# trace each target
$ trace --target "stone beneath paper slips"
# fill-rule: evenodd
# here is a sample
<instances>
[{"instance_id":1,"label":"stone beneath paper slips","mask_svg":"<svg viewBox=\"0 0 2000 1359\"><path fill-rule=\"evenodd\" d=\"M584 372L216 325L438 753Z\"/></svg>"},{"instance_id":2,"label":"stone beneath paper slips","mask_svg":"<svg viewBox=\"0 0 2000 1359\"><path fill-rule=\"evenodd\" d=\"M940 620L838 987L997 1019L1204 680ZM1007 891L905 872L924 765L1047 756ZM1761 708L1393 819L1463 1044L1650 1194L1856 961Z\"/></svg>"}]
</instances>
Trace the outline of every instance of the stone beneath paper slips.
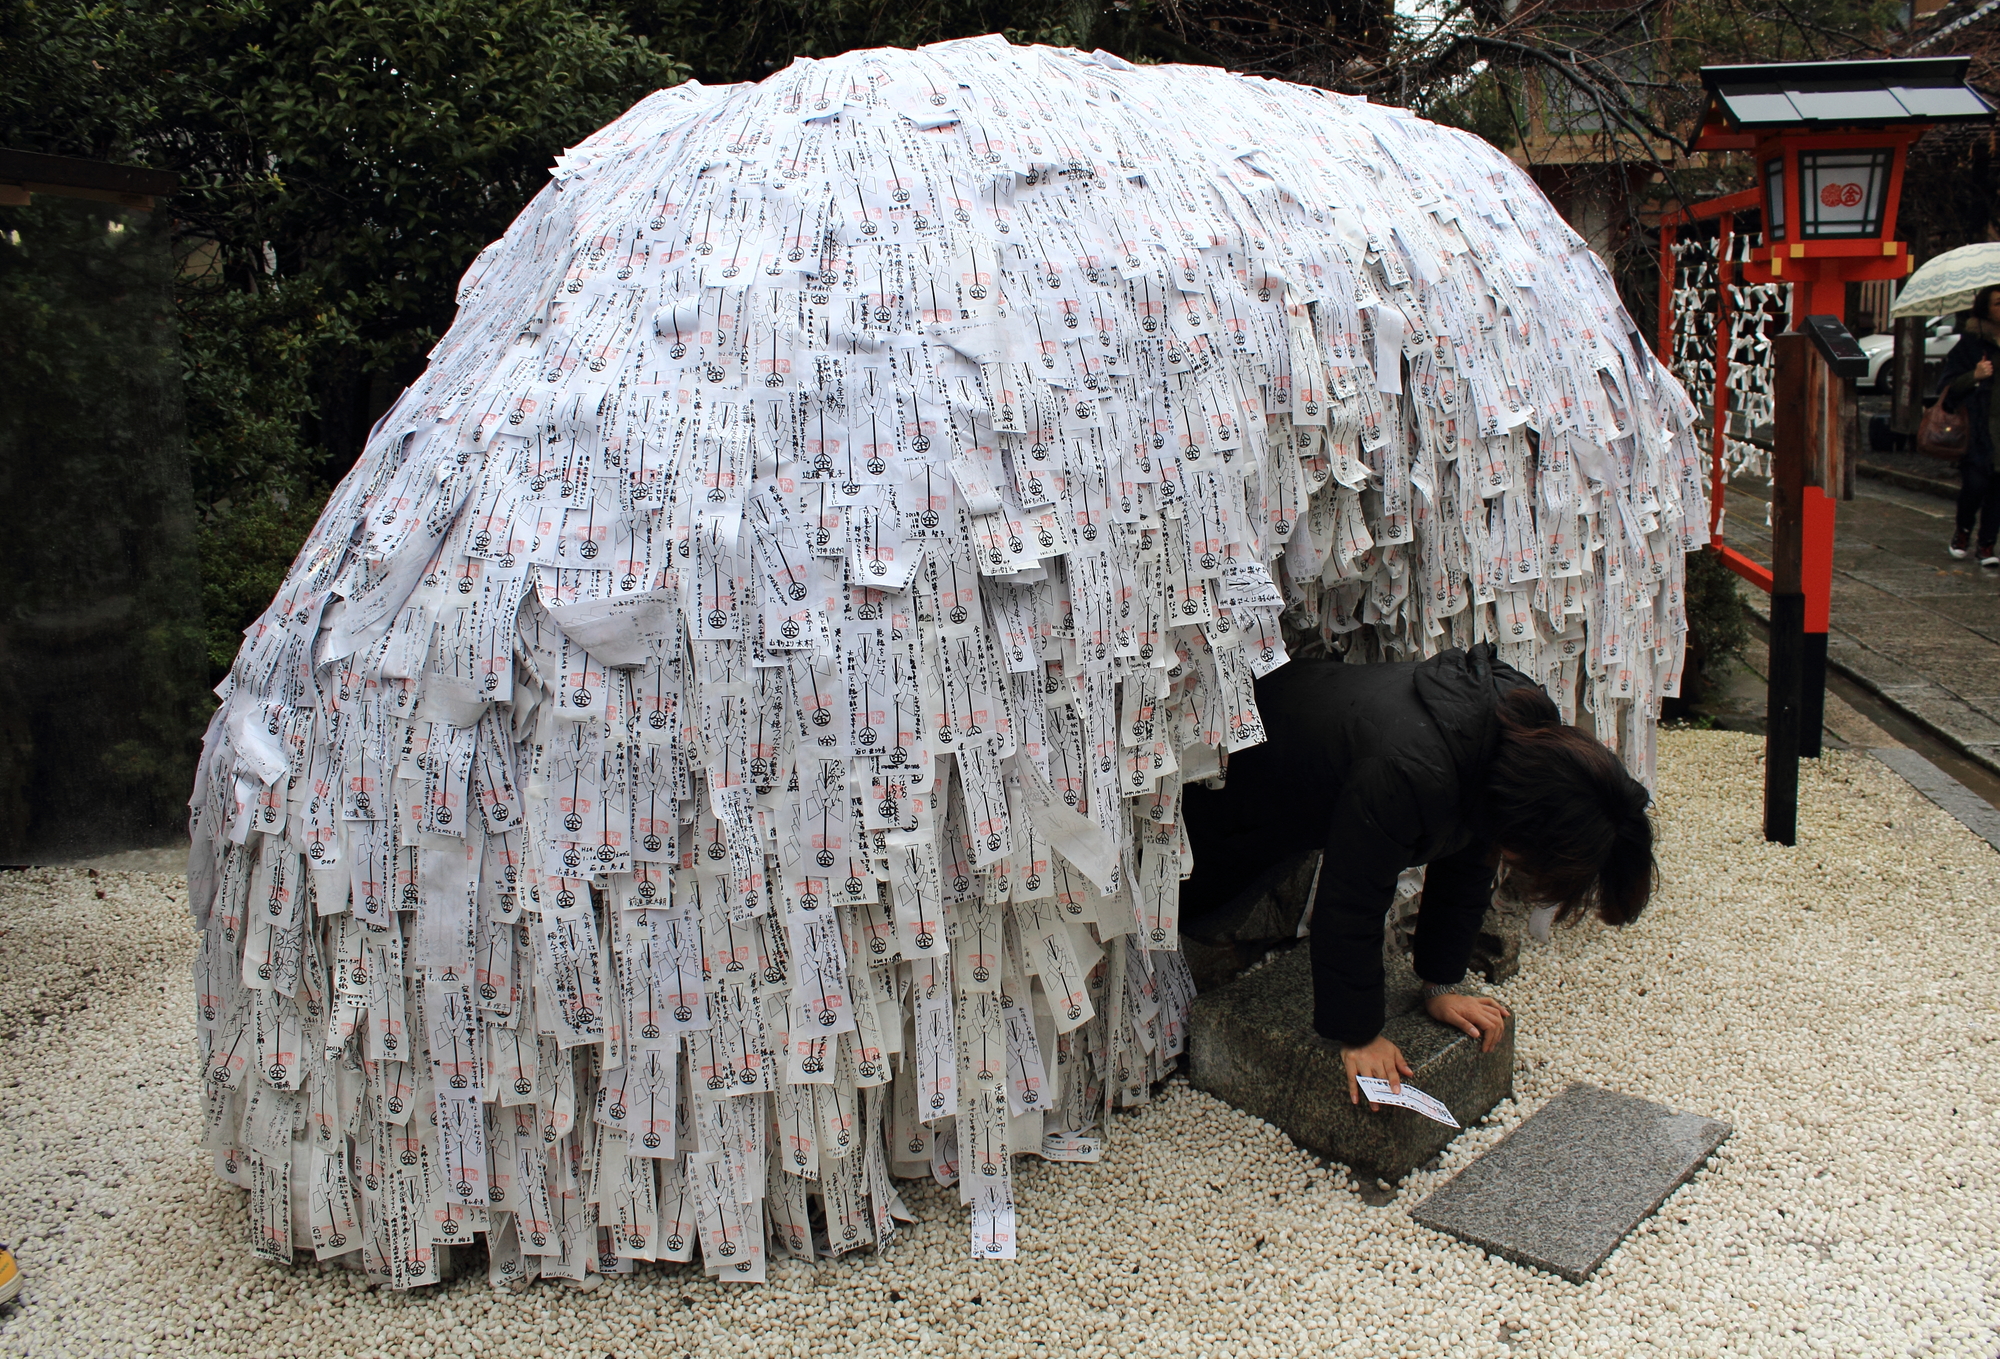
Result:
<instances>
[{"instance_id":1,"label":"stone beneath paper slips","mask_svg":"<svg viewBox=\"0 0 2000 1359\"><path fill-rule=\"evenodd\" d=\"M1181 920L1181 949L1200 994L1215 990L1236 978L1275 949L1289 948L1298 937L1298 925L1310 902L1318 878L1319 850L1278 860L1244 880L1242 889L1222 905ZM1521 939L1526 927L1527 908L1519 904L1495 902L1476 938L1467 970L1482 974L1490 985L1500 985L1518 974ZM1386 945L1389 956L1400 952L1407 971L1408 937L1393 928ZM1184 911L1188 893L1183 887ZM1406 924L1414 930L1413 915Z\"/></svg>"},{"instance_id":2,"label":"stone beneath paper slips","mask_svg":"<svg viewBox=\"0 0 2000 1359\"><path fill-rule=\"evenodd\" d=\"M1526 933L1531 908L1524 903L1495 896L1476 935L1467 963L1468 972L1481 974L1490 985L1500 986L1519 973L1522 938ZM1387 933L1385 944L1389 956L1400 957L1407 967L1412 950L1421 898L1420 892L1406 915L1392 923Z\"/></svg>"},{"instance_id":3,"label":"stone beneath paper slips","mask_svg":"<svg viewBox=\"0 0 2000 1359\"><path fill-rule=\"evenodd\" d=\"M1412 1210L1417 1223L1455 1236L1511 1261L1555 1273L1575 1284L1585 1281L1640 1222L1655 1212L1670 1193L1692 1176L1732 1131L1728 1124L1694 1113L1679 1113L1652 1102L1581 1083L1571 1086Z\"/></svg>"},{"instance_id":4,"label":"stone beneath paper slips","mask_svg":"<svg viewBox=\"0 0 2000 1359\"><path fill-rule=\"evenodd\" d=\"M1296 939L1299 919L1304 912L1317 876L1319 851L1311 851L1277 861L1260 872L1243 876L1242 890L1222 906L1203 914L1199 919L1182 919L1182 935L1191 935L1210 942L1244 942Z\"/></svg>"},{"instance_id":5,"label":"stone beneath paper slips","mask_svg":"<svg viewBox=\"0 0 2000 1359\"><path fill-rule=\"evenodd\" d=\"M1302 945L1196 1001L1190 1015L1191 1083L1280 1129L1303 1148L1346 1164L1359 1173L1397 1180L1435 1155L1457 1135L1457 1131L1407 1110L1384 1108L1377 1112L1350 1102L1339 1050L1318 1040L1311 1027L1312 987L1308 949ZM1444 1103L1464 1126L1474 1124L1512 1091L1514 1022L1492 1052L1482 1054L1472 1037L1434 1022L1418 1008L1418 986L1405 958L1388 975L1386 1036L1401 1049L1414 1072L1409 1082Z\"/></svg>"},{"instance_id":6,"label":"stone beneath paper slips","mask_svg":"<svg viewBox=\"0 0 2000 1359\"><path fill-rule=\"evenodd\" d=\"M1487 913L1468 962L1468 969L1483 975L1489 984L1499 986L1519 973L1522 938L1526 932L1529 909L1524 903L1496 900Z\"/></svg>"},{"instance_id":7,"label":"stone beneath paper slips","mask_svg":"<svg viewBox=\"0 0 2000 1359\"><path fill-rule=\"evenodd\" d=\"M1228 983L1275 948L1289 946L1298 938L1298 923L1305 910L1317 878L1318 850L1279 861L1246 879L1242 890L1222 905L1195 918L1181 919L1181 948L1199 991L1204 993Z\"/></svg>"}]
</instances>

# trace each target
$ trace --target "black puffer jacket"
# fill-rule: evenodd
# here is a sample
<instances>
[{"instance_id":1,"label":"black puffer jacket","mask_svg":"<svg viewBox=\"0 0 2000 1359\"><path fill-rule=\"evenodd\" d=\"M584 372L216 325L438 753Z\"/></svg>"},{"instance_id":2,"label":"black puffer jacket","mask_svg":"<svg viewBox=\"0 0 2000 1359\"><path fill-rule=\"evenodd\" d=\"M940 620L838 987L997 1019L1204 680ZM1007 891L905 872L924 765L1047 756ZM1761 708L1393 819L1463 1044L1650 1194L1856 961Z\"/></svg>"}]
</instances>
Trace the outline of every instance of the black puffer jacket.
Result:
<instances>
[{"instance_id":1,"label":"black puffer jacket","mask_svg":"<svg viewBox=\"0 0 2000 1359\"><path fill-rule=\"evenodd\" d=\"M1383 932L1397 877L1406 866L1429 865L1415 940L1415 969L1423 980L1447 984L1461 980L1489 900L1497 852L1481 832L1485 771L1499 737L1495 703L1502 692L1534 682L1498 660L1490 643L1449 651L1423 662L1350 665L1335 661L1296 661L1271 673L1257 684L1257 699L1269 736L1265 743L1230 756L1226 790L1187 789L1186 814L1196 870L1183 892L1184 914L1224 895L1234 881L1280 858L1323 846L1325 852L1310 928L1317 1032L1331 1040L1362 1045L1378 1035L1384 1021Z\"/></svg>"}]
</instances>

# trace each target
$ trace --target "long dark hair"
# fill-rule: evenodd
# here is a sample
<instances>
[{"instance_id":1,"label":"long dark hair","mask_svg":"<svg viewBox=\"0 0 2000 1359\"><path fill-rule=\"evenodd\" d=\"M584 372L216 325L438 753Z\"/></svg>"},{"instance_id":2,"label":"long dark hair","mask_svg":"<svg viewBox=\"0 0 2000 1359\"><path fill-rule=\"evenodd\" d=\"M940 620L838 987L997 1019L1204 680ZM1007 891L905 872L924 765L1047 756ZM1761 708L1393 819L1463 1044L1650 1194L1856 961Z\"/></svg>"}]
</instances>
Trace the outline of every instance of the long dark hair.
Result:
<instances>
[{"instance_id":1,"label":"long dark hair","mask_svg":"<svg viewBox=\"0 0 2000 1359\"><path fill-rule=\"evenodd\" d=\"M1993 324L1987 314L1989 303L1993 296L2000 293L2000 286L1987 286L1979 290L1974 296L1968 311L1959 314L1957 329L1962 333L1974 329L1966 323L1970 320L1976 320L1986 325Z\"/></svg>"},{"instance_id":2,"label":"long dark hair","mask_svg":"<svg viewBox=\"0 0 2000 1359\"><path fill-rule=\"evenodd\" d=\"M1648 792L1604 745L1562 721L1557 707L1540 688L1520 687L1503 694L1496 707L1501 732L1485 785L1489 826L1525 896L1556 908L1559 921L1593 905L1606 924L1625 925L1637 917L1648 903L1657 877Z\"/></svg>"}]
</instances>

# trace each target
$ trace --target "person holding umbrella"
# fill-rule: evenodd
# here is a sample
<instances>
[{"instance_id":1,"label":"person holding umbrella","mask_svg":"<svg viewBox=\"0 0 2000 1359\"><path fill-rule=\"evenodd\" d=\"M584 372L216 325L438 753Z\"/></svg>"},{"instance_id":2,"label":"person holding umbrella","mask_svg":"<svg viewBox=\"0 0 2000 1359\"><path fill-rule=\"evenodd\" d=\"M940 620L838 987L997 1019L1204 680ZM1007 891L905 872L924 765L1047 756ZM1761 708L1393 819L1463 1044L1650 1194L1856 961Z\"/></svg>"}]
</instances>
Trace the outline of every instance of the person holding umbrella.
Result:
<instances>
[{"instance_id":1,"label":"person holding umbrella","mask_svg":"<svg viewBox=\"0 0 2000 1359\"><path fill-rule=\"evenodd\" d=\"M1896 318L1937 316L1957 311L1961 339L1946 357L1939 381L1939 405L1945 413L1964 416L1969 426L1963 454L1959 458L1961 485L1954 533L1947 550L1961 560L1974 551L1974 528L1978 529L1976 552L1983 567L2000 569L2000 471L1996 471L1995 454L2000 445L1994 421L2000 418L2000 404L1992 400L1994 365L2000 358L2000 242L1983 242L1950 250L1923 263L1900 288L1891 313Z\"/></svg>"},{"instance_id":2,"label":"person holding umbrella","mask_svg":"<svg viewBox=\"0 0 2000 1359\"><path fill-rule=\"evenodd\" d=\"M1977 557L1984 568L2000 568L2000 474L1996 474L1994 458L2000 435L1993 422L2000 417L2000 404L1991 400L1995 360L2000 357L2000 286L1981 287L1958 325L1962 338L1946 357L1940 380L1940 401L1948 412L1965 414L1969 424L1967 447L1960 461L1961 488L1957 503L1956 528L1948 549L1954 559L1967 557L1976 520L1978 531Z\"/></svg>"}]
</instances>

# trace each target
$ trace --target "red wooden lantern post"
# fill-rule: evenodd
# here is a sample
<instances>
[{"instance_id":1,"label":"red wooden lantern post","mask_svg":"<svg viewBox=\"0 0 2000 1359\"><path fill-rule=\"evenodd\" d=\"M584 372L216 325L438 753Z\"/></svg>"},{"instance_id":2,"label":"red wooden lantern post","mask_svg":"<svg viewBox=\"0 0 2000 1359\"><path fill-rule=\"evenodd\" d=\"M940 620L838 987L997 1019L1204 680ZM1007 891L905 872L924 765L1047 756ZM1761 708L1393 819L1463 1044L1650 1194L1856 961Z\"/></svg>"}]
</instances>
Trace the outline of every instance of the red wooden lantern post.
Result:
<instances>
[{"instance_id":1,"label":"red wooden lantern post","mask_svg":"<svg viewBox=\"0 0 2000 1359\"><path fill-rule=\"evenodd\" d=\"M1768 576L1740 557L1725 553L1725 562L1772 593L1766 777L1766 838L1789 844L1796 838L1796 759L1820 754L1830 608L1836 490L1843 480L1845 379L1867 368L1843 323L1847 283L1903 278L1912 268L1907 246L1893 236L1908 149L1934 123L1988 119L1994 109L1964 82L1970 58L1951 58L1705 67L1700 73L1709 98L1694 150L1750 152L1756 169L1756 198L1763 215L1764 242L1750 251L1742 267L1746 282L1792 284L1791 332L1776 340L1772 520L1773 562Z\"/></svg>"}]
</instances>

